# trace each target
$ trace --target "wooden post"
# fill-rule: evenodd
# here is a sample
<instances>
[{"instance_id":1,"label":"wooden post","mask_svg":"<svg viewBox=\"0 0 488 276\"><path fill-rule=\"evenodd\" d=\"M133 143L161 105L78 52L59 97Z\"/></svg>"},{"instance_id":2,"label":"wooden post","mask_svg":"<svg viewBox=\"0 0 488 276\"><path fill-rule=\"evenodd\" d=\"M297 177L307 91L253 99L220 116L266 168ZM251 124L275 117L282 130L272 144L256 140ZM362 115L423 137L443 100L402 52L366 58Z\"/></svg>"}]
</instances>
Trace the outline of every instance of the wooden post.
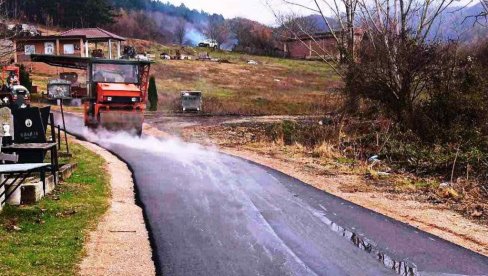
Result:
<instances>
[{"instance_id":1,"label":"wooden post","mask_svg":"<svg viewBox=\"0 0 488 276\"><path fill-rule=\"evenodd\" d=\"M118 41L117 46L117 59L120 59L121 57L121 41Z\"/></svg>"},{"instance_id":2,"label":"wooden post","mask_svg":"<svg viewBox=\"0 0 488 276\"><path fill-rule=\"evenodd\" d=\"M14 63L17 64L18 62L18 53L16 40L13 41L14 55Z\"/></svg>"},{"instance_id":3,"label":"wooden post","mask_svg":"<svg viewBox=\"0 0 488 276\"><path fill-rule=\"evenodd\" d=\"M108 42L109 46L109 59L112 59L112 41L110 38Z\"/></svg>"},{"instance_id":4,"label":"wooden post","mask_svg":"<svg viewBox=\"0 0 488 276\"><path fill-rule=\"evenodd\" d=\"M311 59L312 55L312 40L309 40L309 56Z\"/></svg>"},{"instance_id":5,"label":"wooden post","mask_svg":"<svg viewBox=\"0 0 488 276\"><path fill-rule=\"evenodd\" d=\"M85 57L89 57L89 44L88 39L85 43Z\"/></svg>"},{"instance_id":6,"label":"wooden post","mask_svg":"<svg viewBox=\"0 0 488 276\"><path fill-rule=\"evenodd\" d=\"M59 39L56 39L56 55L60 55L60 44Z\"/></svg>"},{"instance_id":7,"label":"wooden post","mask_svg":"<svg viewBox=\"0 0 488 276\"><path fill-rule=\"evenodd\" d=\"M83 51L82 47L83 49L83 39L80 39L80 48L79 46L80 52L80 56L83 57L84 56Z\"/></svg>"}]
</instances>

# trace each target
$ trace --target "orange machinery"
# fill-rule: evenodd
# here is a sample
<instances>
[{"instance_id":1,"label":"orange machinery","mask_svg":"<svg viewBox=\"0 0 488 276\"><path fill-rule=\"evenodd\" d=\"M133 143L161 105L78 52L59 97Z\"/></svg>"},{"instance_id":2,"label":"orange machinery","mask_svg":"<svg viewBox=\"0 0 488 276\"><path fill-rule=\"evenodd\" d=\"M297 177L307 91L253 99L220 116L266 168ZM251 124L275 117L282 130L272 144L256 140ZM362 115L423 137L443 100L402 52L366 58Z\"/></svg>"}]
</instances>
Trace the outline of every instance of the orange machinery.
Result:
<instances>
[{"instance_id":1,"label":"orange machinery","mask_svg":"<svg viewBox=\"0 0 488 276\"><path fill-rule=\"evenodd\" d=\"M151 62L147 61L133 60L114 60L65 56L41 55L31 55L31 61L43 62L53 66L57 66L75 69L83 69L87 71L87 81L88 97L84 99L84 117L85 125L93 128L102 127L109 130L134 132L139 135L142 133L142 127L146 105L150 66Z\"/></svg>"},{"instance_id":2,"label":"orange machinery","mask_svg":"<svg viewBox=\"0 0 488 276\"><path fill-rule=\"evenodd\" d=\"M8 65L10 66L4 66L2 69L2 82L4 82L4 85L7 79L10 75L12 72L19 80L20 74L20 69L18 66L12 65Z\"/></svg>"}]
</instances>

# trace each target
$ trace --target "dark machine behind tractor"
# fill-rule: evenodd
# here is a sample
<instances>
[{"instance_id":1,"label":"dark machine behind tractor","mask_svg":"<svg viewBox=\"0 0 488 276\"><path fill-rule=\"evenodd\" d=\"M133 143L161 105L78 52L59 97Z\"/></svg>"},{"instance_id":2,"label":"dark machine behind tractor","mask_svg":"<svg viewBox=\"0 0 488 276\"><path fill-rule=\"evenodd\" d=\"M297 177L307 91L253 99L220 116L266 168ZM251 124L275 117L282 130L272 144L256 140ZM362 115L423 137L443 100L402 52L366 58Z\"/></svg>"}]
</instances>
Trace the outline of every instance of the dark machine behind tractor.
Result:
<instances>
[{"instance_id":1,"label":"dark machine behind tractor","mask_svg":"<svg viewBox=\"0 0 488 276\"><path fill-rule=\"evenodd\" d=\"M11 65L2 67L1 85L0 92L0 106L8 106L12 108L22 107L26 107L30 106L30 91L25 87L20 84L20 68L14 65Z\"/></svg>"},{"instance_id":2,"label":"dark machine behind tractor","mask_svg":"<svg viewBox=\"0 0 488 276\"><path fill-rule=\"evenodd\" d=\"M65 56L41 55L31 55L31 60L37 62L43 62L53 66L86 70L87 74L87 81L88 97L84 99L84 117L85 125L92 128L102 127L109 130L117 131L121 130L135 132L139 135L142 133L142 128L146 106L148 84L150 67L151 62L136 60L114 60Z\"/></svg>"},{"instance_id":3,"label":"dark machine behind tractor","mask_svg":"<svg viewBox=\"0 0 488 276\"><path fill-rule=\"evenodd\" d=\"M59 74L59 78L63 80L69 81L71 85L71 97L76 99L81 98L79 99L87 97L87 88L79 82L79 78L77 73L75 72L63 72Z\"/></svg>"}]
</instances>

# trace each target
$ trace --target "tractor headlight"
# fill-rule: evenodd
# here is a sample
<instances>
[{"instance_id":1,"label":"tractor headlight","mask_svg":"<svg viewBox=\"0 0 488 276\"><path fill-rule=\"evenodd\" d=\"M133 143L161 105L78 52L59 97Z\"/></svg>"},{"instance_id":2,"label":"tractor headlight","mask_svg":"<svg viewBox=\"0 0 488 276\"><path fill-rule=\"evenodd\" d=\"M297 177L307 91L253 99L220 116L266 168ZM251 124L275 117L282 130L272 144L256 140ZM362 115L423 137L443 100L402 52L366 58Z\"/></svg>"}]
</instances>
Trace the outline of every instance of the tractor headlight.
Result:
<instances>
[{"instance_id":1,"label":"tractor headlight","mask_svg":"<svg viewBox=\"0 0 488 276\"><path fill-rule=\"evenodd\" d=\"M107 97L107 101L112 101L112 97Z\"/></svg>"},{"instance_id":2,"label":"tractor headlight","mask_svg":"<svg viewBox=\"0 0 488 276\"><path fill-rule=\"evenodd\" d=\"M131 98L132 102L137 102L138 98L132 98L132 100Z\"/></svg>"}]
</instances>

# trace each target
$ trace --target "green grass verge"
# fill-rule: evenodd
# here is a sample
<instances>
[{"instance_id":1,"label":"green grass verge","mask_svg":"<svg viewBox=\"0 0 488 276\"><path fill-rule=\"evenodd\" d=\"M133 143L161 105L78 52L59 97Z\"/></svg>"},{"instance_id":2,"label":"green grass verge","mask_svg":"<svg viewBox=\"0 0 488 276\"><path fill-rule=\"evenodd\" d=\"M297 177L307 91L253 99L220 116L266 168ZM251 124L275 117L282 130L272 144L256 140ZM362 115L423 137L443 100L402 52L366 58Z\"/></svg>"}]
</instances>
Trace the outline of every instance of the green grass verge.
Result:
<instances>
[{"instance_id":1,"label":"green grass verge","mask_svg":"<svg viewBox=\"0 0 488 276\"><path fill-rule=\"evenodd\" d=\"M97 155L77 144L71 144L71 149L74 156L71 161L78 163L78 168L72 176L66 182L59 185L54 193L33 206L16 207L6 206L0 216L0 275L74 275L77 270L77 265L83 257L83 245L89 230L93 228L108 208L108 200L110 192L109 179L104 170L104 160ZM21 228L17 231L12 229L13 224Z\"/></svg>"}]
</instances>

